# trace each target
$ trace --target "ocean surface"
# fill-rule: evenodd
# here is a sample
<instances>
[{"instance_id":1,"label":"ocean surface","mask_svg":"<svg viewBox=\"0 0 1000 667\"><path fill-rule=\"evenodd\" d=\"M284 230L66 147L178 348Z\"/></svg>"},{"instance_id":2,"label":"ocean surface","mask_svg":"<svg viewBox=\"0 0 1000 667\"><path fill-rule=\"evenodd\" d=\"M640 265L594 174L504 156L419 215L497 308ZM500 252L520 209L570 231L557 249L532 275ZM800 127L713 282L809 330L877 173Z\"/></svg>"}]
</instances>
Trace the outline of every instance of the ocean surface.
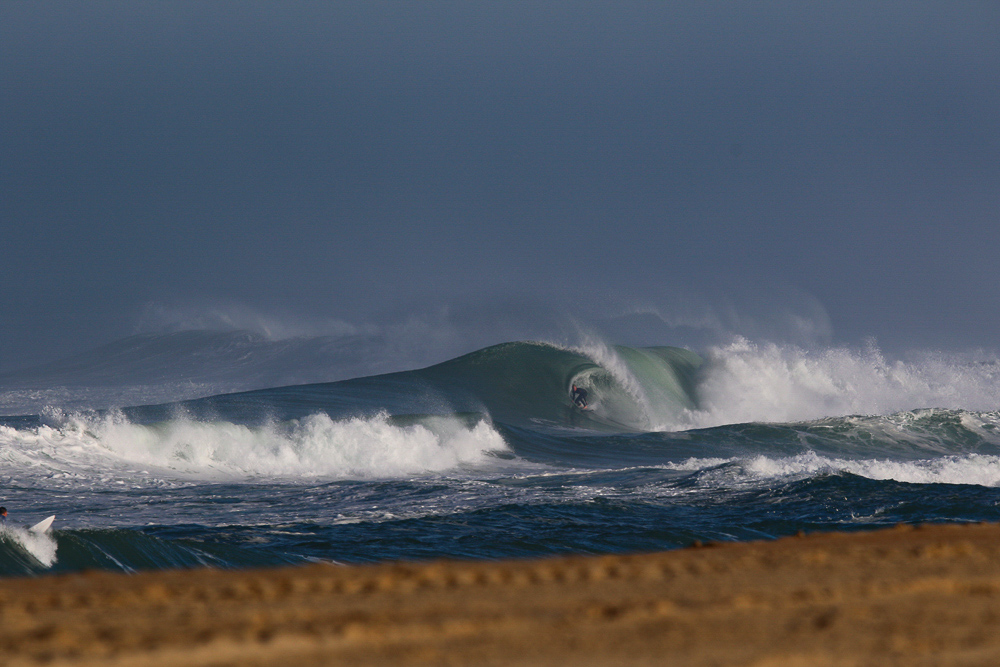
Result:
<instances>
[{"instance_id":1,"label":"ocean surface","mask_svg":"<svg viewBox=\"0 0 1000 667\"><path fill-rule=\"evenodd\" d=\"M60 364L0 376L0 498L11 516L0 532L0 575L14 576L97 568L126 571L194 566L243 567L321 561L347 563L444 558L480 559L650 551L683 547L695 542L769 539L802 531L859 530L905 522L1000 521L1000 363L990 354L917 353L889 360L875 347L812 349L742 340L696 352L670 346L637 348L597 342L574 346L532 342L503 343L418 370L280 386L281 380L323 377L325 363L365 354L358 340L332 349L329 341L271 343L246 334L192 333L132 338ZM591 409L581 411L569 398L572 383L588 389ZM55 514L54 531L37 536L23 527Z\"/></svg>"}]
</instances>

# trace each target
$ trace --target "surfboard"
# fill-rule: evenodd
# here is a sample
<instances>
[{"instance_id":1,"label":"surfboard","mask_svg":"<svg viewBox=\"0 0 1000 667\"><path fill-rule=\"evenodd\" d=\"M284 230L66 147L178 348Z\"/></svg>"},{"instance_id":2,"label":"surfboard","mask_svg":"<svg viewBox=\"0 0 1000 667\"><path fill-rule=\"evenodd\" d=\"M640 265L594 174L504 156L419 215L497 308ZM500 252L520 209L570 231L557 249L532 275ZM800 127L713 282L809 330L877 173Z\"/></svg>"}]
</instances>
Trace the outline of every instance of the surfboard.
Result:
<instances>
[{"instance_id":1,"label":"surfboard","mask_svg":"<svg viewBox=\"0 0 1000 667\"><path fill-rule=\"evenodd\" d=\"M31 532L38 533L42 533L48 530L51 526L55 518L55 514L45 519L32 526L28 530Z\"/></svg>"}]
</instances>

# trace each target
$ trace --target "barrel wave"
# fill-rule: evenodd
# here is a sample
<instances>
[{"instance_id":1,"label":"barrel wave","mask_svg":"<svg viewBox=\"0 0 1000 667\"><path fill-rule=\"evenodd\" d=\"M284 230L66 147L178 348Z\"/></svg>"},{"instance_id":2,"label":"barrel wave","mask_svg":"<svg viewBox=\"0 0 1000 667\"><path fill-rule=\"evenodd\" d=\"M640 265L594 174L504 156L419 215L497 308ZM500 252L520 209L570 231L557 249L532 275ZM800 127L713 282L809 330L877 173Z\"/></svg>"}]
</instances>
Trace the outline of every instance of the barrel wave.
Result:
<instances>
[{"instance_id":1,"label":"barrel wave","mask_svg":"<svg viewBox=\"0 0 1000 667\"><path fill-rule=\"evenodd\" d=\"M663 423L678 422L684 413L697 407L696 387L701 358L689 350L672 347L633 348L620 346L561 347L545 343L515 342L493 346L420 370L416 370L329 383L303 385L230 394L174 404L125 409L129 418L145 422L168 419L181 410L200 419L220 417L245 421L263 418L282 420L301 418L319 410L338 419L385 411L392 415L420 414L481 413L497 421L518 426L569 426L607 431L657 431ZM573 405L569 392L574 383L588 390L592 409L583 411Z\"/></svg>"},{"instance_id":2,"label":"barrel wave","mask_svg":"<svg viewBox=\"0 0 1000 667\"><path fill-rule=\"evenodd\" d=\"M632 348L621 346L568 349L541 343L518 342L493 346L414 373L413 380L464 406L472 406L478 401L495 420L518 425L527 423L559 425L568 423L603 429L652 430L660 414L678 415L695 407L695 374L702 360L690 351L674 347ZM574 384L585 388L589 395L589 410L582 411L573 405L569 391Z\"/></svg>"}]
</instances>

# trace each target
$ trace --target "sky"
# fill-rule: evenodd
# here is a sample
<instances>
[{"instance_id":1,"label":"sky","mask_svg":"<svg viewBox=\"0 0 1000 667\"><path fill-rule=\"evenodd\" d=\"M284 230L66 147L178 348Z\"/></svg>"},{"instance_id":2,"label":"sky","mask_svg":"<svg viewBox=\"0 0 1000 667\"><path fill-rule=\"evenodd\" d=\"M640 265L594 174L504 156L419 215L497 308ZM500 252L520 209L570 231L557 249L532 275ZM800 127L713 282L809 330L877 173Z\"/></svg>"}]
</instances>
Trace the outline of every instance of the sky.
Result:
<instances>
[{"instance_id":1,"label":"sky","mask_svg":"<svg viewBox=\"0 0 1000 667\"><path fill-rule=\"evenodd\" d=\"M47 361L134 333L144 326L205 326L219 312L321 327L405 321L427 313L484 322L554 316L618 318L617 337L650 316L663 323L781 337L791 328L823 341L948 349L997 346L1000 294L996 257L1000 234L1000 4L993 2L183 2L59 2L4 0L0 16L0 371Z\"/></svg>"}]
</instances>

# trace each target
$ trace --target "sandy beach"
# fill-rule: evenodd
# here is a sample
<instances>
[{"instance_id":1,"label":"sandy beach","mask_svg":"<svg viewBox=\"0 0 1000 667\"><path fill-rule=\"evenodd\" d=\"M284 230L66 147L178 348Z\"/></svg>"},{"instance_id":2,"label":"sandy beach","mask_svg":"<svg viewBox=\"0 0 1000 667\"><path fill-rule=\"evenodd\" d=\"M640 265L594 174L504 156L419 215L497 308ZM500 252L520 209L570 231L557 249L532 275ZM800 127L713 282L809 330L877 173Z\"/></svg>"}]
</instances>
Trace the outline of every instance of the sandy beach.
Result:
<instances>
[{"instance_id":1,"label":"sandy beach","mask_svg":"<svg viewBox=\"0 0 1000 667\"><path fill-rule=\"evenodd\" d=\"M992 524L907 527L853 534L817 534L765 542L709 545L655 554L497 562L441 562L368 566L317 565L265 570L223 571L205 569L134 574L91 573L4 581L0 591L0 651L5 665L297 665L544 665L681 664L796 665L839 664L996 664L1000 659L1000 526Z\"/></svg>"}]
</instances>

